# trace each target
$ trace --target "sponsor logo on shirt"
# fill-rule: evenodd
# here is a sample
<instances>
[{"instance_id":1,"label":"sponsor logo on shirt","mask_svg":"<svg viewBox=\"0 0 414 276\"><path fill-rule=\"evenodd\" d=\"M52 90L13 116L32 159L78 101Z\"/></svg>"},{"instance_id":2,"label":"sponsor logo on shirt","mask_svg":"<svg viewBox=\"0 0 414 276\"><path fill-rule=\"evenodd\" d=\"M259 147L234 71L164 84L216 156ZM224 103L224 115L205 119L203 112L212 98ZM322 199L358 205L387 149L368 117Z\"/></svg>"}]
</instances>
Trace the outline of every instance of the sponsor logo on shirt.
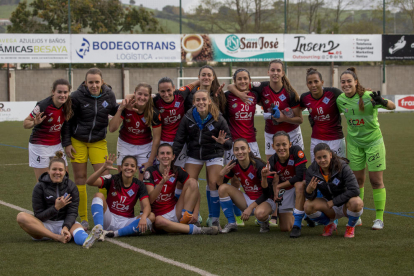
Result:
<instances>
[{"instance_id":1,"label":"sponsor logo on shirt","mask_svg":"<svg viewBox=\"0 0 414 276\"><path fill-rule=\"evenodd\" d=\"M88 107L89 105L90 104L85 104L84 107Z\"/></svg>"},{"instance_id":2,"label":"sponsor logo on shirt","mask_svg":"<svg viewBox=\"0 0 414 276\"><path fill-rule=\"evenodd\" d=\"M33 109L33 113L36 115L40 113L40 106L38 105Z\"/></svg>"},{"instance_id":3,"label":"sponsor logo on shirt","mask_svg":"<svg viewBox=\"0 0 414 276\"><path fill-rule=\"evenodd\" d=\"M303 152L304 151L299 151L298 153L298 157L301 158L303 158L305 156Z\"/></svg>"},{"instance_id":4,"label":"sponsor logo on shirt","mask_svg":"<svg viewBox=\"0 0 414 276\"><path fill-rule=\"evenodd\" d=\"M132 114L128 113L127 116L132 116Z\"/></svg>"},{"instance_id":5,"label":"sponsor logo on shirt","mask_svg":"<svg viewBox=\"0 0 414 276\"><path fill-rule=\"evenodd\" d=\"M259 82L254 82L252 83L253 87L260 87L261 83Z\"/></svg>"},{"instance_id":6,"label":"sponsor logo on shirt","mask_svg":"<svg viewBox=\"0 0 414 276\"><path fill-rule=\"evenodd\" d=\"M308 103L305 105L310 105L312 103Z\"/></svg>"},{"instance_id":7,"label":"sponsor logo on shirt","mask_svg":"<svg viewBox=\"0 0 414 276\"><path fill-rule=\"evenodd\" d=\"M147 181L150 177L150 172L148 171L147 170L144 174L144 179L147 179Z\"/></svg>"},{"instance_id":8,"label":"sponsor logo on shirt","mask_svg":"<svg viewBox=\"0 0 414 276\"><path fill-rule=\"evenodd\" d=\"M51 113L48 115L49 117L53 115L53 113Z\"/></svg>"},{"instance_id":9,"label":"sponsor logo on shirt","mask_svg":"<svg viewBox=\"0 0 414 276\"><path fill-rule=\"evenodd\" d=\"M112 177L112 175L110 174L106 174L108 175L100 176L104 179L111 179Z\"/></svg>"},{"instance_id":10,"label":"sponsor logo on shirt","mask_svg":"<svg viewBox=\"0 0 414 276\"><path fill-rule=\"evenodd\" d=\"M185 85L184 87L182 87L178 90L181 91L185 91L186 89Z\"/></svg>"}]
</instances>

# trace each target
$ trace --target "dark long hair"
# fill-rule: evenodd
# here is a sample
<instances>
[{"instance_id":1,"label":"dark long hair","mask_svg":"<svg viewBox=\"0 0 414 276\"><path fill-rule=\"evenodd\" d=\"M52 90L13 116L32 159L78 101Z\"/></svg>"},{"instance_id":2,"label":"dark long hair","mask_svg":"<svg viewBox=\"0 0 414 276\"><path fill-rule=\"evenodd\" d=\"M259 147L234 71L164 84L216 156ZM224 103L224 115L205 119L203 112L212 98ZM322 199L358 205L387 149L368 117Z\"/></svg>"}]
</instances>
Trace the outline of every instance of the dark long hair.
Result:
<instances>
[{"instance_id":1,"label":"dark long hair","mask_svg":"<svg viewBox=\"0 0 414 276\"><path fill-rule=\"evenodd\" d=\"M73 116L73 112L72 107L71 97L68 95L67 101L63 104L63 108L65 119L65 121L69 121L69 119ZM52 93L55 91L58 85L65 85L68 87L69 93L70 95L71 86L69 82L65 79L58 79L53 82L52 89Z\"/></svg>"},{"instance_id":2,"label":"dark long hair","mask_svg":"<svg viewBox=\"0 0 414 276\"><path fill-rule=\"evenodd\" d=\"M348 165L349 161L347 159L340 157L334 152L330 149L329 145L325 143L318 143L314 148L314 154L315 156L317 152L323 150L325 150L331 153L332 154L332 158L330 162L329 168L329 172L330 174L334 171L342 172L342 165L341 160L344 160Z\"/></svg>"},{"instance_id":3,"label":"dark long hair","mask_svg":"<svg viewBox=\"0 0 414 276\"><path fill-rule=\"evenodd\" d=\"M289 80L286 75L286 73L284 69L284 65L282 61L278 59L276 59L269 62L269 66L268 68L270 69L271 64L276 63L281 65L282 66L282 70L284 74L284 75L282 78L282 83L287 92L292 92L295 94L295 98L298 102L300 99L300 98L297 92L292 86Z\"/></svg>"},{"instance_id":4,"label":"dark long hair","mask_svg":"<svg viewBox=\"0 0 414 276\"><path fill-rule=\"evenodd\" d=\"M366 90L361 84L357 76L355 67L350 67L341 74L341 78L343 74L349 74L353 77L356 82L357 80L356 91L356 92L359 96L359 109L360 111L364 111L364 103L362 99L363 96Z\"/></svg>"},{"instance_id":5,"label":"dark long hair","mask_svg":"<svg viewBox=\"0 0 414 276\"><path fill-rule=\"evenodd\" d=\"M220 85L218 81L217 76L213 67L209 65L203 65L199 70L199 77L200 75L202 70L206 68L210 69L212 71L214 78L214 80L213 80L209 91L213 102L216 104L222 114L225 114L226 110L226 103L227 101L225 96L224 93L219 93L217 96L215 95Z\"/></svg>"},{"instance_id":6,"label":"dark long hair","mask_svg":"<svg viewBox=\"0 0 414 276\"><path fill-rule=\"evenodd\" d=\"M122 176L122 172L119 173L112 176L114 181L114 189L117 191L121 191L122 189L123 183ZM136 157L131 155L126 155L122 160L121 166L123 165L126 159L130 158L134 160L137 167L138 163Z\"/></svg>"},{"instance_id":7,"label":"dark long hair","mask_svg":"<svg viewBox=\"0 0 414 276\"><path fill-rule=\"evenodd\" d=\"M263 164L267 164L263 160L256 156L254 154L251 150L249 153L249 159L251 163L252 163L254 168L257 168L257 161L261 161ZM233 146L234 148L235 143L240 141L245 143L250 150L250 147L247 140L244 138L239 138L234 141Z\"/></svg>"}]
</instances>

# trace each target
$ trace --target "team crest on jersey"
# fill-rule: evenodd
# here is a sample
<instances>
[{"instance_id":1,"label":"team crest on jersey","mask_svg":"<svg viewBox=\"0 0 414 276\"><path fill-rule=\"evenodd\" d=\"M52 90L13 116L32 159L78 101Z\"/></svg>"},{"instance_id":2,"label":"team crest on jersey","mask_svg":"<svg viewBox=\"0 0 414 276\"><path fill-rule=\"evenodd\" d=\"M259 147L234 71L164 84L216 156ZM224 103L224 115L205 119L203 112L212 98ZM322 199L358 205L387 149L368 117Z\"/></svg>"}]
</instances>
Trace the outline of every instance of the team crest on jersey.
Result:
<instances>
[{"instance_id":1,"label":"team crest on jersey","mask_svg":"<svg viewBox=\"0 0 414 276\"><path fill-rule=\"evenodd\" d=\"M279 95L279 99L282 101L283 101L287 98L286 97L283 93L280 97Z\"/></svg>"},{"instance_id":2,"label":"team crest on jersey","mask_svg":"<svg viewBox=\"0 0 414 276\"><path fill-rule=\"evenodd\" d=\"M239 104L235 103L232 105L232 108L236 108L238 105Z\"/></svg>"},{"instance_id":3,"label":"team crest on jersey","mask_svg":"<svg viewBox=\"0 0 414 276\"><path fill-rule=\"evenodd\" d=\"M253 87L260 87L261 83L259 82L254 82L252 83Z\"/></svg>"},{"instance_id":4,"label":"team crest on jersey","mask_svg":"<svg viewBox=\"0 0 414 276\"><path fill-rule=\"evenodd\" d=\"M106 174L108 175L100 176L104 179L111 179L112 177L112 175L110 174Z\"/></svg>"},{"instance_id":5,"label":"team crest on jersey","mask_svg":"<svg viewBox=\"0 0 414 276\"><path fill-rule=\"evenodd\" d=\"M160 109L159 112L162 113L164 112L164 109Z\"/></svg>"},{"instance_id":6,"label":"team crest on jersey","mask_svg":"<svg viewBox=\"0 0 414 276\"><path fill-rule=\"evenodd\" d=\"M332 182L333 184L338 185L340 182L340 180L336 178L334 178L334 180Z\"/></svg>"},{"instance_id":7,"label":"team crest on jersey","mask_svg":"<svg viewBox=\"0 0 414 276\"><path fill-rule=\"evenodd\" d=\"M126 119L127 124L128 123L132 121L130 119Z\"/></svg>"},{"instance_id":8,"label":"team crest on jersey","mask_svg":"<svg viewBox=\"0 0 414 276\"><path fill-rule=\"evenodd\" d=\"M175 177L170 177L169 180L171 183L174 183L175 179Z\"/></svg>"},{"instance_id":9,"label":"team crest on jersey","mask_svg":"<svg viewBox=\"0 0 414 276\"><path fill-rule=\"evenodd\" d=\"M146 180L150 179L150 172L148 171L147 170L144 174L144 179L148 179Z\"/></svg>"},{"instance_id":10,"label":"team crest on jersey","mask_svg":"<svg viewBox=\"0 0 414 276\"><path fill-rule=\"evenodd\" d=\"M328 97L325 97L322 102L326 104L328 104L330 100Z\"/></svg>"},{"instance_id":11,"label":"team crest on jersey","mask_svg":"<svg viewBox=\"0 0 414 276\"><path fill-rule=\"evenodd\" d=\"M266 99L265 102L265 104L268 104L269 103L269 99Z\"/></svg>"},{"instance_id":12,"label":"team crest on jersey","mask_svg":"<svg viewBox=\"0 0 414 276\"><path fill-rule=\"evenodd\" d=\"M53 117L51 117L48 121L49 123L53 121Z\"/></svg>"},{"instance_id":13,"label":"team crest on jersey","mask_svg":"<svg viewBox=\"0 0 414 276\"><path fill-rule=\"evenodd\" d=\"M106 101L106 99L102 104L103 107L105 108L109 105Z\"/></svg>"},{"instance_id":14,"label":"team crest on jersey","mask_svg":"<svg viewBox=\"0 0 414 276\"><path fill-rule=\"evenodd\" d=\"M180 106L180 102L175 102L175 103L174 107L177 108Z\"/></svg>"},{"instance_id":15,"label":"team crest on jersey","mask_svg":"<svg viewBox=\"0 0 414 276\"><path fill-rule=\"evenodd\" d=\"M212 124L208 126L208 128L210 131L214 130L214 126Z\"/></svg>"},{"instance_id":16,"label":"team crest on jersey","mask_svg":"<svg viewBox=\"0 0 414 276\"><path fill-rule=\"evenodd\" d=\"M294 164L294 160L289 160L288 163L289 166L293 166Z\"/></svg>"},{"instance_id":17,"label":"team crest on jersey","mask_svg":"<svg viewBox=\"0 0 414 276\"><path fill-rule=\"evenodd\" d=\"M312 108L311 108L308 109L310 114L312 112Z\"/></svg>"},{"instance_id":18,"label":"team crest on jersey","mask_svg":"<svg viewBox=\"0 0 414 276\"><path fill-rule=\"evenodd\" d=\"M141 120L145 123L146 123L146 119L143 117Z\"/></svg>"},{"instance_id":19,"label":"team crest on jersey","mask_svg":"<svg viewBox=\"0 0 414 276\"><path fill-rule=\"evenodd\" d=\"M299 151L298 153L298 157L301 158L305 157L304 156L304 155L303 151Z\"/></svg>"},{"instance_id":20,"label":"team crest on jersey","mask_svg":"<svg viewBox=\"0 0 414 276\"><path fill-rule=\"evenodd\" d=\"M115 197L117 194L115 191L110 194Z\"/></svg>"},{"instance_id":21,"label":"team crest on jersey","mask_svg":"<svg viewBox=\"0 0 414 276\"><path fill-rule=\"evenodd\" d=\"M254 174L252 174L251 171L248 175L249 178L252 179L254 178Z\"/></svg>"},{"instance_id":22,"label":"team crest on jersey","mask_svg":"<svg viewBox=\"0 0 414 276\"><path fill-rule=\"evenodd\" d=\"M131 188L127 193L131 198L135 193Z\"/></svg>"}]
</instances>

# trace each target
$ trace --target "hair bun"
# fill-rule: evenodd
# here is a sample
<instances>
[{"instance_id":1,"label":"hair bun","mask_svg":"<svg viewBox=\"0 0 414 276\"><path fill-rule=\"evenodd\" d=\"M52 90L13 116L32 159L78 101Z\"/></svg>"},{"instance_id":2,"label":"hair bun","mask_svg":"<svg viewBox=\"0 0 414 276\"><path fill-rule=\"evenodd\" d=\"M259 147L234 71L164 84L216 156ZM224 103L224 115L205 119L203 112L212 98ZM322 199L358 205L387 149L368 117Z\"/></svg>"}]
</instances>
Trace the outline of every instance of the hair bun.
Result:
<instances>
[{"instance_id":1,"label":"hair bun","mask_svg":"<svg viewBox=\"0 0 414 276\"><path fill-rule=\"evenodd\" d=\"M354 67L350 67L346 70L354 72L355 74L356 72L356 68Z\"/></svg>"},{"instance_id":2,"label":"hair bun","mask_svg":"<svg viewBox=\"0 0 414 276\"><path fill-rule=\"evenodd\" d=\"M63 158L63 152L62 151L58 151L56 152L55 153L55 157L58 158Z\"/></svg>"},{"instance_id":3,"label":"hair bun","mask_svg":"<svg viewBox=\"0 0 414 276\"><path fill-rule=\"evenodd\" d=\"M308 68L307 71L307 73L313 72L311 71L317 72L317 69L310 67L312 68Z\"/></svg>"}]
</instances>

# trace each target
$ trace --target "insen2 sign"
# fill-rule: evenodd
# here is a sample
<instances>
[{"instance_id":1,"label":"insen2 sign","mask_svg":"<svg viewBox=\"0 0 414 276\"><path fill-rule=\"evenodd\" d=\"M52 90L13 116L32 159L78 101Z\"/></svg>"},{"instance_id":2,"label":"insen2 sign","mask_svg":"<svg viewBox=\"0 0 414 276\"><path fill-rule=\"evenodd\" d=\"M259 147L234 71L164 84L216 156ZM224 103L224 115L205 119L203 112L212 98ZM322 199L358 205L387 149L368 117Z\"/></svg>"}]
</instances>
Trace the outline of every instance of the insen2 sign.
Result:
<instances>
[{"instance_id":1,"label":"insen2 sign","mask_svg":"<svg viewBox=\"0 0 414 276\"><path fill-rule=\"evenodd\" d=\"M397 103L397 107L396 110L399 111L413 111L414 109L414 97L413 95L405 96L397 96L396 94L395 99Z\"/></svg>"}]
</instances>

